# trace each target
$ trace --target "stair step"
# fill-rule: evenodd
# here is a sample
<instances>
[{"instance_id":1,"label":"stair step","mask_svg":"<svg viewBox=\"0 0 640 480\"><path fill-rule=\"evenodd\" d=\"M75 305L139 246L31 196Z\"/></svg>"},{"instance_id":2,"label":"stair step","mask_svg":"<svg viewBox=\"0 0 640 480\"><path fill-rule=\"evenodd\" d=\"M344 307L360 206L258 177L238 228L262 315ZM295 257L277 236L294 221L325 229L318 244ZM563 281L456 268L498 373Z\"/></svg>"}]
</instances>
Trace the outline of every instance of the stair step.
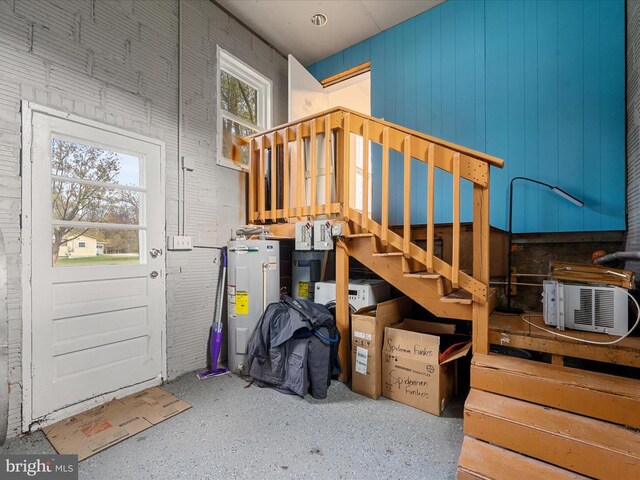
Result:
<instances>
[{"instance_id":1,"label":"stair step","mask_svg":"<svg viewBox=\"0 0 640 480\"><path fill-rule=\"evenodd\" d=\"M507 396L623 425L640 428L640 386L640 380L621 377L556 365L547 364L501 355L483 355L477 354L473 357L471 369L471 387Z\"/></svg>"},{"instance_id":2,"label":"stair step","mask_svg":"<svg viewBox=\"0 0 640 480\"><path fill-rule=\"evenodd\" d=\"M401 269L400 262L390 257L377 257L373 255L373 243L366 241L353 241L349 246L349 255L357 260L406 295L436 316L466 320L472 320L472 306L461 304L448 304L440 302L441 295L437 286L443 278L433 281L428 279L410 278L405 276ZM397 265L389 265L393 262Z\"/></svg>"},{"instance_id":3,"label":"stair step","mask_svg":"<svg viewBox=\"0 0 640 480\"><path fill-rule=\"evenodd\" d=\"M465 436L463 442L458 465L458 479L493 479L512 478L520 480L537 480L547 478L555 480L568 480L585 479L586 477L522 455L470 437Z\"/></svg>"},{"instance_id":4,"label":"stair step","mask_svg":"<svg viewBox=\"0 0 640 480\"><path fill-rule=\"evenodd\" d=\"M458 289L442 297L439 301L446 303L455 303L466 304L468 305L472 303L472 294L462 289Z\"/></svg>"},{"instance_id":5,"label":"stair step","mask_svg":"<svg viewBox=\"0 0 640 480\"><path fill-rule=\"evenodd\" d=\"M395 251L391 252L373 252L372 256L377 257L383 257L402 256L403 252L398 251Z\"/></svg>"},{"instance_id":6,"label":"stair step","mask_svg":"<svg viewBox=\"0 0 640 480\"><path fill-rule=\"evenodd\" d=\"M543 406L479 390L472 388L465 404L464 423L465 434L496 445L587 476L598 478L610 478L614 471L614 478L636 478L640 464L640 433L620 426Z\"/></svg>"},{"instance_id":7,"label":"stair step","mask_svg":"<svg viewBox=\"0 0 640 480\"><path fill-rule=\"evenodd\" d=\"M349 239L366 238L370 238L374 236L372 233L358 233L356 234L351 234L345 235L342 237Z\"/></svg>"},{"instance_id":8,"label":"stair step","mask_svg":"<svg viewBox=\"0 0 640 480\"><path fill-rule=\"evenodd\" d=\"M436 273L432 273L428 272L425 270L426 271L421 271L408 273L404 273L404 276L410 278L434 279L438 279L441 278L441 275Z\"/></svg>"}]
</instances>

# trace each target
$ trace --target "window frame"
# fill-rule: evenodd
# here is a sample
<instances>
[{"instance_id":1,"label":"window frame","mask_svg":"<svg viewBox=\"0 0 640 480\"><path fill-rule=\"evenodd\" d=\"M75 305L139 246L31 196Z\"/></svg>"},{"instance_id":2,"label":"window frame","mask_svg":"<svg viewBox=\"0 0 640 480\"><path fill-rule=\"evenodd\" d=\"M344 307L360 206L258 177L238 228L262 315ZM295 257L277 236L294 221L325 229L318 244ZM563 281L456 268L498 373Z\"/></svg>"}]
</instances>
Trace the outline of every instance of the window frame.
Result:
<instances>
[{"instance_id":1,"label":"window frame","mask_svg":"<svg viewBox=\"0 0 640 480\"><path fill-rule=\"evenodd\" d=\"M273 82L268 78L260 73L225 50L217 46L217 64L216 73L217 91L216 108L217 116L216 139L216 163L221 166L244 172L248 171L249 165L237 164L230 159L223 156L223 117L247 128L254 129L258 126L258 131L266 130L272 127L272 98ZM221 102L221 74L222 70L257 90L257 124L253 125L244 119L238 117L232 113L222 109Z\"/></svg>"}]
</instances>

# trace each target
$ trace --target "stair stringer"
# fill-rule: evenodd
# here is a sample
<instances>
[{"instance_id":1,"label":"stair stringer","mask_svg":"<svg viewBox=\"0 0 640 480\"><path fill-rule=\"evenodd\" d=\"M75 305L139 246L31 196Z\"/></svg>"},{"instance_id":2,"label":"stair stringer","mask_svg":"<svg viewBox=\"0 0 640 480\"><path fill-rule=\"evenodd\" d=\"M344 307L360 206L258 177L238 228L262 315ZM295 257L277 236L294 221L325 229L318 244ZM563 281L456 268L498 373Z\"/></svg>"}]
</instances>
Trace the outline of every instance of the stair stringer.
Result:
<instances>
[{"instance_id":1,"label":"stair stringer","mask_svg":"<svg viewBox=\"0 0 640 480\"><path fill-rule=\"evenodd\" d=\"M349 255L353 257L368 268L433 314L439 317L472 321L473 305L441 302L435 279L424 279L412 277L405 277L402 266L402 257L396 256L373 256L372 243L369 238L354 238L345 240Z\"/></svg>"}]
</instances>

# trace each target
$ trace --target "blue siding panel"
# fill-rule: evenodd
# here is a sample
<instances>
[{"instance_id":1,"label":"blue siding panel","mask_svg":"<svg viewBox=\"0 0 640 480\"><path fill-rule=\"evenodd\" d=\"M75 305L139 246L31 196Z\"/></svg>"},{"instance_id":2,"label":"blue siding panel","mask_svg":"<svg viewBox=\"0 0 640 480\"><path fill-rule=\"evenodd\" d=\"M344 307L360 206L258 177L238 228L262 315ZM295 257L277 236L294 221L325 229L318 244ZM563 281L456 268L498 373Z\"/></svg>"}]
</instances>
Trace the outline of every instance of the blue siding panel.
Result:
<instances>
[{"instance_id":1,"label":"blue siding panel","mask_svg":"<svg viewBox=\"0 0 640 480\"><path fill-rule=\"evenodd\" d=\"M600 157L602 165L601 174L601 228L605 230L626 228L625 207L625 151L624 134L620 142L620 133L625 131L625 78L623 74L625 66L625 36L612 33L624 32L625 26L624 3L616 1L604 1L599 3L599 15L603 34L600 38L600 47L601 65L600 74L601 84L600 97L601 119L601 142Z\"/></svg>"},{"instance_id":2,"label":"blue siding panel","mask_svg":"<svg viewBox=\"0 0 640 480\"><path fill-rule=\"evenodd\" d=\"M527 1L524 5L524 25L523 29L524 45L524 133L524 176L535 179L539 179L539 160L538 109L538 80L537 76L538 60L537 44L538 40L538 9L536 3ZM533 231L537 229L539 213L540 187L526 182L523 186L519 198L523 199L524 213L524 231Z\"/></svg>"},{"instance_id":3,"label":"blue siding panel","mask_svg":"<svg viewBox=\"0 0 640 480\"><path fill-rule=\"evenodd\" d=\"M539 175L538 180L554 185L558 184L558 157L559 149L558 124L558 6L556 1L538 2L538 52L537 73L538 89L537 93L538 109L538 155ZM539 203L538 231L560 231L557 208L558 202L558 197L550 191L538 187L537 192Z\"/></svg>"},{"instance_id":4,"label":"blue siding panel","mask_svg":"<svg viewBox=\"0 0 640 480\"><path fill-rule=\"evenodd\" d=\"M506 229L508 214L508 187L511 177L522 175L557 185L585 201L585 208L577 208L541 186L518 181L514 190L514 231L533 232L625 229L625 17L624 0L452 0L308 67L319 80L370 59L372 63L372 115L503 158L506 169L492 169L491 224ZM426 165L415 161L412 170L412 222L426 221ZM390 220L395 223L402 223L402 155L391 155ZM436 222L451 222L451 175L437 171L436 186ZM380 147L373 145L373 216L380 218ZM462 191L462 220L471 220L471 186L465 182Z\"/></svg>"},{"instance_id":5,"label":"blue siding panel","mask_svg":"<svg viewBox=\"0 0 640 480\"><path fill-rule=\"evenodd\" d=\"M508 112L507 31L505 27L507 23L507 1L488 1L485 6L486 10L485 44L486 66L485 80L486 84L486 152L504 159L508 158L508 129L509 121ZM507 190L511 161L505 163L504 169L493 169L491 179L491 221L498 225L506 225L507 217Z\"/></svg>"}]
</instances>

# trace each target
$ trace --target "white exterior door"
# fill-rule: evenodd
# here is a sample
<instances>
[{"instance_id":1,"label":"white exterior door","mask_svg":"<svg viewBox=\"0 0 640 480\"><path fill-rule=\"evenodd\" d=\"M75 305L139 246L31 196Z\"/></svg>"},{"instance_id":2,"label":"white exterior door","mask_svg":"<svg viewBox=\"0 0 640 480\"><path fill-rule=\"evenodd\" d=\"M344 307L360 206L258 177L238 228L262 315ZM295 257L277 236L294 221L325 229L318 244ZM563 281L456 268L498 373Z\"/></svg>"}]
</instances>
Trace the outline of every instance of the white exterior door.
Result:
<instances>
[{"instance_id":1,"label":"white exterior door","mask_svg":"<svg viewBox=\"0 0 640 480\"><path fill-rule=\"evenodd\" d=\"M162 381L164 369L163 333L165 326L165 296L163 146L159 143L95 124L34 110L32 114L31 175L31 420L46 421L63 413L90 407L103 395L115 396L126 387L128 392Z\"/></svg>"}]
</instances>

